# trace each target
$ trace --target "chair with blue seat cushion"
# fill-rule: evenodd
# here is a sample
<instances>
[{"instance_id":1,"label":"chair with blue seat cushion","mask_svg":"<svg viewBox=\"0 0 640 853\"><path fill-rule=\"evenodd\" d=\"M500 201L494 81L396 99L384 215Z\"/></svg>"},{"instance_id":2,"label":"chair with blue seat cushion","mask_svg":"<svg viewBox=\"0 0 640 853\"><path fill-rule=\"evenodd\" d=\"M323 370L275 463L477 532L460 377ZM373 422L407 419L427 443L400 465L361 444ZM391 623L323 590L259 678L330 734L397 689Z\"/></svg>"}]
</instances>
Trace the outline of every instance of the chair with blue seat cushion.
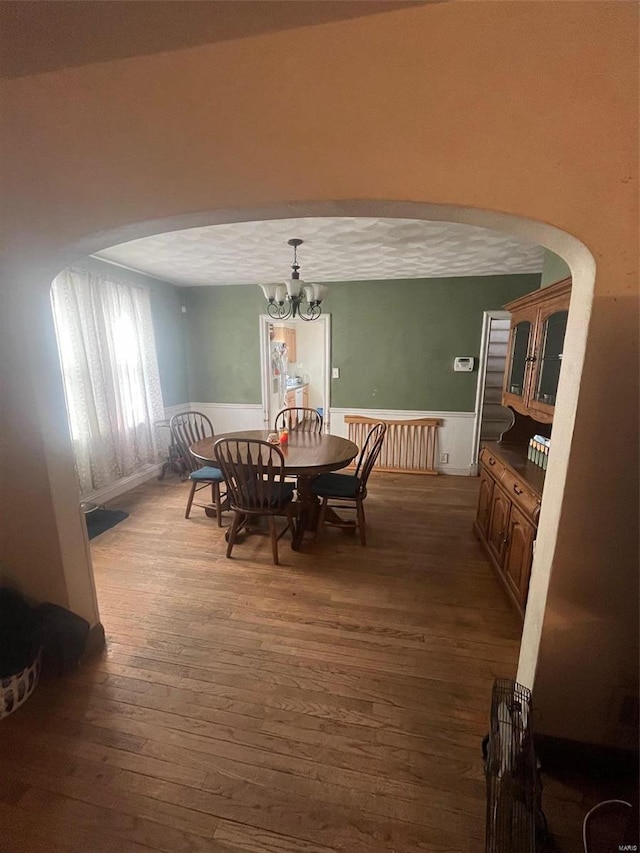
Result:
<instances>
[{"instance_id":1,"label":"chair with blue seat cushion","mask_svg":"<svg viewBox=\"0 0 640 853\"><path fill-rule=\"evenodd\" d=\"M360 533L361 545L366 545L364 502L367 495L367 481L381 450L387 427L385 423L378 423L370 431L358 458L355 474L326 473L320 475L311 482L311 491L322 500L316 530L316 541L319 537L323 528L328 507L344 509L356 509L357 523Z\"/></svg>"},{"instance_id":2,"label":"chair with blue seat cushion","mask_svg":"<svg viewBox=\"0 0 640 853\"><path fill-rule=\"evenodd\" d=\"M288 529L294 532L295 524L292 503L295 485L285 482L285 462L283 453L278 446L264 441L256 440L222 438L215 443L215 454L224 476L234 518L227 537L228 543L226 557L230 557L239 530L253 519L263 516L268 518L274 564L279 565L277 542ZM288 522L285 528L277 535L275 516L286 516Z\"/></svg>"},{"instance_id":3,"label":"chair with blue seat cushion","mask_svg":"<svg viewBox=\"0 0 640 853\"><path fill-rule=\"evenodd\" d=\"M218 468L207 466L201 467L201 462L192 455L189 448L198 440L214 436L213 426L209 418L201 412L183 412L173 416L170 421L170 426L173 443L178 446L182 458L190 470L189 477L191 486L184 518L189 518L195 495L197 491L210 486L212 498L210 503L195 503L195 505L209 510L214 506L218 524L222 527L222 516L223 500L227 494L221 492L221 485L224 481L224 476Z\"/></svg>"}]
</instances>

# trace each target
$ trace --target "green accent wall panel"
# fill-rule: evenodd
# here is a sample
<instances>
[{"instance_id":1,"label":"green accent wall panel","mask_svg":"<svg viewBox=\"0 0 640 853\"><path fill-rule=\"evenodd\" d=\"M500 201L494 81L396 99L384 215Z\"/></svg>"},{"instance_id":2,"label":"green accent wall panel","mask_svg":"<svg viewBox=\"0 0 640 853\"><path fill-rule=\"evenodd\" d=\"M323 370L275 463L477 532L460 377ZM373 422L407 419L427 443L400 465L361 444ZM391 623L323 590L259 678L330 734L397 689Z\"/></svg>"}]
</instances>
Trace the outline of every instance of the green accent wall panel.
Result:
<instances>
[{"instance_id":1,"label":"green accent wall panel","mask_svg":"<svg viewBox=\"0 0 640 853\"><path fill-rule=\"evenodd\" d=\"M540 287L540 274L424 279L331 283L323 309L332 316L332 366L340 368L342 378L332 381L331 406L340 407L448 411L474 411L477 373L453 373L454 356L479 356L483 311L501 309L504 304ZM258 316L265 312L265 301L258 286L191 287L183 290L187 309L187 346L191 401L198 402L260 404L261 396Z\"/></svg>"}]
</instances>

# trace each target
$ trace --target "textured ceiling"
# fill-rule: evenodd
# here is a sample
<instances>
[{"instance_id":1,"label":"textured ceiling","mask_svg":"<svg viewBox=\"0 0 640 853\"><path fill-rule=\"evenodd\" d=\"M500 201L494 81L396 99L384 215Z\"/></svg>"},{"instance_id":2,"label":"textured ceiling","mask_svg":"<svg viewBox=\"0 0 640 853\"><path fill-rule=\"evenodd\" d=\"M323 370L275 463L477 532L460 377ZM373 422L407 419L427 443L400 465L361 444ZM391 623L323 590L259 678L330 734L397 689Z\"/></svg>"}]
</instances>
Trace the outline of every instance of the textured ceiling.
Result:
<instances>
[{"instance_id":1,"label":"textured ceiling","mask_svg":"<svg viewBox=\"0 0 640 853\"><path fill-rule=\"evenodd\" d=\"M180 285L256 284L282 281L290 276L292 249L286 244L289 238L300 238L305 241L298 251L301 276L305 281L318 282L527 273L541 273L543 261L543 247L498 232L464 224L402 219L324 217L274 220L225 224L165 233L119 245L101 252L95 256Z\"/></svg>"}]
</instances>

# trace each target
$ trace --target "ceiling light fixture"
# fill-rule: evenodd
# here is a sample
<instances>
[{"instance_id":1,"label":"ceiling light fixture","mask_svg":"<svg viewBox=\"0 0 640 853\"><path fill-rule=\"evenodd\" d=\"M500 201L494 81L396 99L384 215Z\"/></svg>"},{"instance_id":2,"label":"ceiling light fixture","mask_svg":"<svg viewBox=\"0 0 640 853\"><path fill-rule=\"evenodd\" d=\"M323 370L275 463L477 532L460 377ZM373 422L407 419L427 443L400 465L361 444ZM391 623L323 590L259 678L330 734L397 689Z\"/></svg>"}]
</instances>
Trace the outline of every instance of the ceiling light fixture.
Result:
<instances>
[{"instance_id":1,"label":"ceiling light fixture","mask_svg":"<svg viewBox=\"0 0 640 853\"><path fill-rule=\"evenodd\" d=\"M321 304L328 290L325 285L305 283L300 277L297 259L297 249L304 241L300 239L293 238L287 241L294 251L291 278L284 284L269 284L261 285L264 295L268 302L267 311L271 318L283 320L298 317L305 321L316 320L321 314Z\"/></svg>"}]
</instances>

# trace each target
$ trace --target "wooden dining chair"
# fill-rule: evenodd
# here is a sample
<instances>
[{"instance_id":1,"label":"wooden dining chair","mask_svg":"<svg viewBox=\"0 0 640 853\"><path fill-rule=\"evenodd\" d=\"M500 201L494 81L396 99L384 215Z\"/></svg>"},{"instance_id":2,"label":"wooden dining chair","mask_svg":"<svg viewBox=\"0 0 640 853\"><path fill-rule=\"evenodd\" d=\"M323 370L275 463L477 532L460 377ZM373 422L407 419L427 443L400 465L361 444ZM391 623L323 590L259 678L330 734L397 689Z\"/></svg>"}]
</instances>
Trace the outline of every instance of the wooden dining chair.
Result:
<instances>
[{"instance_id":1,"label":"wooden dining chair","mask_svg":"<svg viewBox=\"0 0 640 853\"><path fill-rule=\"evenodd\" d=\"M237 439L228 438L218 440L213 447L227 485L231 508L234 512L234 518L228 534L227 559L231 554L239 529L251 519L267 515L268 519L274 564L279 565L277 542L288 529L295 533L295 524L292 504L294 484L285 482L284 465L284 455L278 446L259 440ZM277 535L274 516L286 516L288 522L286 527Z\"/></svg>"},{"instance_id":2,"label":"wooden dining chair","mask_svg":"<svg viewBox=\"0 0 640 853\"><path fill-rule=\"evenodd\" d=\"M278 430L285 427L290 431L306 432L320 434L323 427L323 418L317 410L309 408L297 407L282 409L275 418L275 429Z\"/></svg>"},{"instance_id":3,"label":"wooden dining chair","mask_svg":"<svg viewBox=\"0 0 640 853\"><path fill-rule=\"evenodd\" d=\"M357 523L360 533L361 545L366 545L364 502L367 495L367 481L378 457L386 434L387 424L377 423L369 432L367 438L358 458L355 474L328 473L319 475L311 483L311 492L321 499L321 504L316 531L316 541L319 537L323 528L328 507L344 509L356 509ZM335 526L342 526L337 522L331 522Z\"/></svg>"},{"instance_id":4,"label":"wooden dining chair","mask_svg":"<svg viewBox=\"0 0 640 853\"><path fill-rule=\"evenodd\" d=\"M222 526L222 499L227 496L221 492L221 485L224 481L224 477L219 468L204 465L192 455L189 448L198 440L214 436L213 426L209 418L201 412L183 412L174 415L170 421L170 428L173 442L179 449L181 456L189 470L189 479L191 483L185 514L185 518L189 518L196 492L204 488L211 487L212 502L206 504L195 502L195 505L209 510L213 504L216 514L218 526Z\"/></svg>"}]
</instances>

